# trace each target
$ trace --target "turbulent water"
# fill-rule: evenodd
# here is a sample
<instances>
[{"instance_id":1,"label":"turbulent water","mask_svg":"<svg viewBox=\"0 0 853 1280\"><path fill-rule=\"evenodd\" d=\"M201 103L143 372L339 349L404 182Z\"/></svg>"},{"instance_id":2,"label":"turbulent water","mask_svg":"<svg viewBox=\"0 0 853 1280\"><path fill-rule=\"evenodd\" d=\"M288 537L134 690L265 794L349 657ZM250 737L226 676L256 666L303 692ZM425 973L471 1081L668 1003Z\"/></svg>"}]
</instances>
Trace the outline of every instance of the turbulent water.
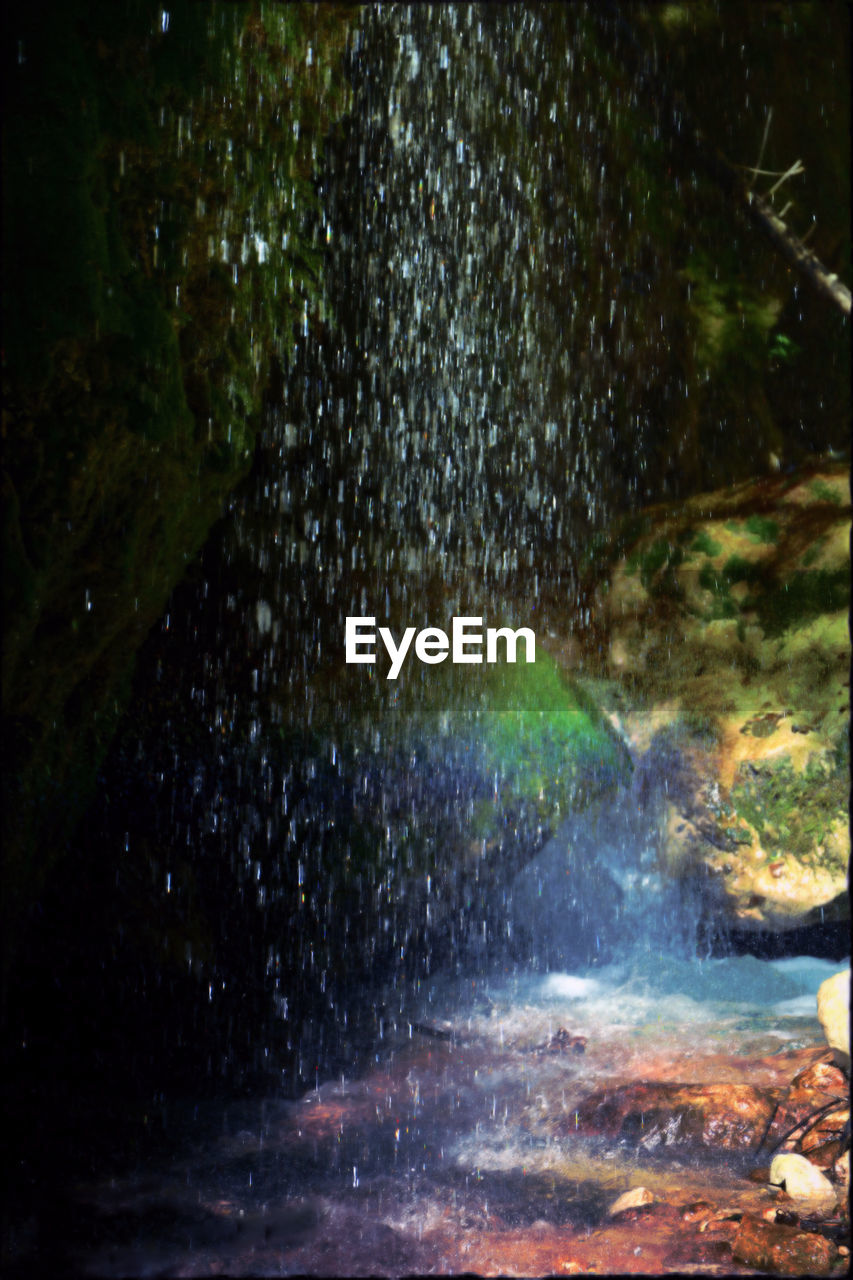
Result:
<instances>
[{"instance_id":1,"label":"turbulent water","mask_svg":"<svg viewBox=\"0 0 853 1280\"><path fill-rule=\"evenodd\" d=\"M628 1186L645 1185L659 1194L677 1191L687 1200L740 1192L756 1157L693 1152L572 1137L572 1117L581 1100L601 1083L652 1079L775 1082L772 1055L820 1041L813 993L836 966L806 957L766 963L750 957L686 963L650 950L626 964L579 973L492 977L473 983L437 976L413 1022L389 1020L378 1040L373 1067L355 1078L327 1081L292 1103L275 1098L203 1107L171 1103L167 1121L181 1155L116 1180L75 1188L74 1263L88 1275L397 1274L475 1270L541 1274L542 1258L568 1256L572 1242L603 1222L608 1205ZM552 1054L546 1049L560 1027L587 1038L585 1054ZM747 1076L749 1057L765 1064Z\"/></svg>"}]
</instances>

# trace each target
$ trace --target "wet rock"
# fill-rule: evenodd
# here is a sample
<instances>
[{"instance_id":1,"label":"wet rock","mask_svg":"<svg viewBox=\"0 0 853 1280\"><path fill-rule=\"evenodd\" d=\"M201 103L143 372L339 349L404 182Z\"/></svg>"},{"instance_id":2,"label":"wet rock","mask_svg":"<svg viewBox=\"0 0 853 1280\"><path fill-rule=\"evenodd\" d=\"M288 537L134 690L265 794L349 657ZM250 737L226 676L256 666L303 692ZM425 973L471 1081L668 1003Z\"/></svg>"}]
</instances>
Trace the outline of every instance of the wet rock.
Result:
<instances>
[{"instance_id":1,"label":"wet rock","mask_svg":"<svg viewBox=\"0 0 853 1280\"><path fill-rule=\"evenodd\" d=\"M757 1149L765 1136L783 1093L776 1088L732 1084L716 1085L659 1083L655 1084L634 1084L594 1093L578 1109L578 1129L634 1142L648 1149L663 1146L698 1145L735 1150Z\"/></svg>"},{"instance_id":2,"label":"wet rock","mask_svg":"<svg viewBox=\"0 0 853 1280\"><path fill-rule=\"evenodd\" d=\"M831 1160L834 1160L843 1148L844 1141L849 1132L849 1121L850 1117L849 1106L833 1110L820 1116L807 1130L797 1144L797 1150L815 1164L815 1153L824 1147L838 1146L838 1152L832 1155Z\"/></svg>"},{"instance_id":3,"label":"wet rock","mask_svg":"<svg viewBox=\"0 0 853 1280\"><path fill-rule=\"evenodd\" d=\"M770 1171L770 1183L779 1186L783 1186L789 1196L796 1201L807 1201L815 1205L831 1207L835 1205L836 1195L833 1186L817 1167L804 1157L795 1153L783 1153L773 1158Z\"/></svg>"},{"instance_id":4,"label":"wet rock","mask_svg":"<svg viewBox=\"0 0 853 1280\"><path fill-rule=\"evenodd\" d=\"M803 1070L792 1080L792 1086L797 1088L810 1089L845 1098L849 1095L848 1084L844 1073L836 1066L825 1060L819 1060Z\"/></svg>"},{"instance_id":5,"label":"wet rock","mask_svg":"<svg viewBox=\"0 0 853 1280\"><path fill-rule=\"evenodd\" d=\"M682 1220L686 1223L699 1223L708 1222L713 1216L715 1212L714 1206L708 1201L701 1200L685 1205L681 1208L681 1214Z\"/></svg>"},{"instance_id":6,"label":"wet rock","mask_svg":"<svg viewBox=\"0 0 853 1280\"><path fill-rule=\"evenodd\" d=\"M619 1196L611 1205L608 1210L608 1217L614 1217L627 1210L654 1203L656 1198L648 1188L642 1186L633 1188Z\"/></svg>"},{"instance_id":7,"label":"wet rock","mask_svg":"<svg viewBox=\"0 0 853 1280\"><path fill-rule=\"evenodd\" d=\"M849 493L846 467L767 480L650 511L625 543L598 613L610 642L600 698L609 703L633 750L638 771L668 781L663 863L676 876L706 875L710 910L721 912L729 925L742 930L780 930L847 918L849 747L847 736L849 712Z\"/></svg>"},{"instance_id":8,"label":"wet rock","mask_svg":"<svg viewBox=\"0 0 853 1280\"><path fill-rule=\"evenodd\" d=\"M845 1197L849 1194L850 1172L850 1153L848 1148L840 1158L836 1160L833 1166L833 1176L836 1183L840 1184L843 1193Z\"/></svg>"},{"instance_id":9,"label":"wet rock","mask_svg":"<svg viewBox=\"0 0 853 1280\"><path fill-rule=\"evenodd\" d=\"M838 1248L831 1242L818 1234L802 1232L793 1227L767 1222L753 1215L745 1214L740 1224L732 1246L733 1259L758 1270L785 1275L829 1275L839 1261Z\"/></svg>"},{"instance_id":10,"label":"wet rock","mask_svg":"<svg viewBox=\"0 0 853 1280\"><path fill-rule=\"evenodd\" d=\"M837 1139L842 1132L848 1113L836 1105L837 1095L800 1087L794 1082L780 1102L766 1135L763 1146L768 1153L791 1150L796 1150L805 1153L827 1141Z\"/></svg>"},{"instance_id":11,"label":"wet rock","mask_svg":"<svg viewBox=\"0 0 853 1280\"><path fill-rule=\"evenodd\" d=\"M664 1257L663 1264L667 1271L685 1271L689 1268L695 1269L697 1265L708 1264L716 1269L725 1267L732 1259L732 1245L728 1240L700 1238L694 1240L684 1241L680 1246Z\"/></svg>"},{"instance_id":12,"label":"wet rock","mask_svg":"<svg viewBox=\"0 0 853 1280\"><path fill-rule=\"evenodd\" d=\"M850 1074L850 1020L849 1004L851 973L849 968L828 979L819 987L817 998L818 1017L828 1044L832 1049L837 1062Z\"/></svg>"},{"instance_id":13,"label":"wet rock","mask_svg":"<svg viewBox=\"0 0 853 1280\"><path fill-rule=\"evenodd\" d=\"M843 1152L843 1143L839 1140L834 1140L815 1147L806 1148L805 1143L801 1145L801 1152L807 1153L807 1157L811 1163L820 1169L825 1170L833 1169L838 1162Z\"/></svg>"},{"instance_id":14,"label":"wet rock","mask_svg":"<svg viewBox=\"0 0 853 1280\"><path fill-rule=\"evenodd\" d=\"M560 1027L544 1045L537 1046L536 1053L558 1054L569 1052L576 1054L584 1054L587 1042L587 1037L571 1033L566 1028Z\"/></svg>"}]
</instances>

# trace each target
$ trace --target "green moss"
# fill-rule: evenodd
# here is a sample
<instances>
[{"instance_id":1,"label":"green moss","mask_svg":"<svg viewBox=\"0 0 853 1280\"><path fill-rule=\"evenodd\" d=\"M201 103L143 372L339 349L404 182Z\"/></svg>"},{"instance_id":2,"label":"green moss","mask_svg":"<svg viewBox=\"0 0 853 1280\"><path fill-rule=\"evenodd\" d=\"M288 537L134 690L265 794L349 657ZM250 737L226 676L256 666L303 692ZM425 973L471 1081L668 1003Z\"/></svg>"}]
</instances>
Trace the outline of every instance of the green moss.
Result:
<instances>
[{"instance_id":1,"label":"green moss","mask_svg":"<svg viewBox=\"0 0 853 1280\"><path fill-rule=\"evenodd\" d=\"M582 797L611 785L631 771L629 754L602 713L582 690L566 679L551 658L540 650L534 663L519 662L462 666L447 663L429 669L427 681L410 671L392 715L381 715L381 704L370 716L369 733L381 732L385 746L419 740L428 744L436 740L451 743L475 761L478 774L496 780L496 794L505 805L533 804L541 815L550 817L570 810Z\"/></svg>"},{"instance_id":2,"label":"green moss","mask_svg":"<svg viewBox=\"0 0 853 1280\"><path fill-rule=\"evenodd\" d=\"M802 557L801 564L803 568L809 568L820 558L821 554L828 542L828 538L825 536L817 539L817 540Z\"/></svg>"},{"instance_id":3,"label":"green moss","mask_svg":"<svg viewBox=\"0 0 853 1280\"><path fill-rule=\"evenodd\" d=\"M844 506L844 500L841 494L821 479L816 479L810 482L809 488L818 501L829 503L835 506Z\"/></svg>"},{"instance_id":4,"label":"green moss","mask_svg":"<svg viewBox=\"0 0 853 1280\"><path fill-rule=\"evenodd\" d=\"M721 568L716 568L710 565L704 565L698 575L699 586L712 594L713 600L710 612L707 616L712 619L731 618L738 617L742 609L748 606L748 599L740 603L731 595L731 587L738 582L753 583L760 580L763 572L762 566L745 560L741 557L731 556Z\"/></svg>"},{"instance_id":5,"label":"green moss","mask_svg":"<svg viewBox=\"0 0 853 1280\"><path fill-rule=\"evenodd\" d=\"M758 543L777 543L779 536L779 521L753 514L745 521L745 528L752 541Z\"/></svg>"},{"instance_id":6,"label":"green moss","mask_svg":"<svg viewBox=\"0 0 853 1280\"><path fill-rule=\"evenodd\" d=\"M810 759L803 774L797 774L787 759L778 764L743 765L739 768L731 794L736 813L756 831L766 852L778 855L789 853L808 864L816 865L821 856L816 853L836 823L846 821L849 787L849 779L844 752L837 747L832 753ZM831 860L831 870L838 870L837 855L828 852L822 858Z\"/></svg>"},{"instance_id":7,"label":"green moss","mask_svg":"<svg viewBox=\"0 0 853 1280\"><path fill-rule=\"evenodd\" d=\"M722 549L721 544L714 540L706 530L701 530L694 538L691 544L690 550L713 558L719 555Z\"/></svg>"},{"instance_id":8,"label":"green moss","mask_svg":"<svg viewBox=\"0 0 853 1280\"><path fill-rule=\"evenodd\" d=\"M769 358L769 337L778 319L781 308L779 300L760 291L743 277L721 269L720 261L711 259L704 251L694 251L684 269L684 277L689 283L691 304L697 321L699 336L697 355L708 368L717 369L726 361L762 366Z\"/></svg>"},{"instance_id":9,"label":"green moss","mask_svg":"<svg viewBox=\"0 0 853 1280\"><path fill-rule=\"evenodd\" d=\"M481 695L483 708L479 719L487 771L496 771L512 792L533 802L544 812L568 808L567 800L578 784L588 789L608 785L625 776L629 763L626 750L622 748L599 711L565 680L551 660L540 654L535 663L487 669L486 686Z\"/></svg>"},{"instance_id":10,"label":"green moss","mask_svg":"<svg viewBox=\"0 0 853 1280\"><path fill-rule=\"evenodd\" d=\"M626 570L630 575L639 571L642 584L652 595L670 595L679 596L683 593L674 572L684 559L684 548L678 538L674 541L668 537L663 536L655 539L650 546L636 549L629 556L626 563Z\"/></svg>"},{"instance_id":11,"label":"green moss","mask_svg":"<svg viewBox=\"0 0 853 1280\"><path fill-rule=\"evenodd\" d=\"M726 561L722 571L725 580L731 584L742 581L749 583L760 582L766 574L766 570L762 564L747 560L735 554Z\"/></svg>"},{"instance_id":12,"label":"green moss","mask_svg":"<svg viewBox=\"0 0 853 1280\"><path fill-rule=\"evenodd\" d=\"M791 574L784 583L776 583L754 601L762 627L768 636L778 636L786 631L804 626L821 616L848 610L850 600L850 575L849 566L834 570L798 570Z\"/></svg>"}]
</instances>

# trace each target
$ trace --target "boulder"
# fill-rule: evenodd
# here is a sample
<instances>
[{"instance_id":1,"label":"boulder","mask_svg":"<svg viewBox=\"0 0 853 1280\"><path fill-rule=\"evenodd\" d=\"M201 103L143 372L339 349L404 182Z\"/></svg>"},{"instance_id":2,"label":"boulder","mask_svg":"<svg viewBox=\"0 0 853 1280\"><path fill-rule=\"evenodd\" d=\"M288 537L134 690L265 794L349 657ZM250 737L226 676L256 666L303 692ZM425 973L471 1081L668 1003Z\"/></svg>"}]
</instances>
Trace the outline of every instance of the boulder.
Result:
<instances>
[{"instance_id":1,"label":"boulder","mask_svg":"<svg viewBox=\"0 0 853 1280\"><path fill-rule=\"evenodd\" d=\"M591 684L632 747L636 767L652 791L664 794L662 863L676 876L698 875L706 883L710 912L740 930L779 930L847 918L848 804L850 504L848 468L827 464L650 510L613 538L614 569L597 602L598 642L607 657Z\"/></svg>"},{"instance_id":2,"label":"boulder","mask_svg":"<svg viewBox=\"0 0 853 1280\"><path fill-rule=\"evenodd\" d=\"M769 1180L771 1184L782 1187L794 1201L808 1201L811 1207L831 1209L835 1204L836 1196L833 1186L820 1170L805 1157L795 1153L785 1153L775 1156L771 1164Z\"/></svg>"},{"instance_id":3,"label":"boulder","mask_svg":"<svg viewBox=\"0 0 853 1280\"><path fill-rule=\"evenodd\" d=\"M836 1246L821 1235L800 1231L793 1227L765 1221L750 1214L744 1214L732 1246L732 1252L735 1260L762 1272L792 1276L830 1274L839 1263L839 1254Z\"/></svg>"},{"instance_id":4,"label":"boulder","mask_svg":"<svg viewBox=\"0 0 853 1280\"><path fill-rule=\"evenodd\" d=\"M818 1017L828 1044L833 1051L837 1062L850 1074L850 1015L849 1008L851 973L849 968L836 974L821 984L817 996L817 1007Z\"/></svg>"}]
</instances>

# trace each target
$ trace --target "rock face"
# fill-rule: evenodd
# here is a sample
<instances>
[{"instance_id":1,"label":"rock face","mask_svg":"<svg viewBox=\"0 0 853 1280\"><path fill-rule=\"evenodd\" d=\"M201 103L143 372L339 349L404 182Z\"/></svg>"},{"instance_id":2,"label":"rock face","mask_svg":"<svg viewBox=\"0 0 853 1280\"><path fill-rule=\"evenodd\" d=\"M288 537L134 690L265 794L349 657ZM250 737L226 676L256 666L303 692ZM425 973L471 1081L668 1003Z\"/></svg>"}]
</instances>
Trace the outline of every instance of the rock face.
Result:
<instances>
[{"instance_id":1,"label":"rock face","mask_svg":"<svg viewBox=\"0 0 853 1280\"><path fill-rule=\"evenodd\" d=\"M596 690L631 745L638 768L647 772L650 785L667 788L663 858L673 874L706 874L712 899L730 925L743 929L781 929L847 917L848 797L850 504L848 472L845 467L823 466L793 476L768 479L687 501L676 509L653 509L624 533L610 584L598 599L606 661Z\"/></svg>"},{"instance_id":2,"label":"rock face","mask_svg":"<svg viewBox=\"0 0 853 1280\"><path fill-rule=\"evenodd\" d=\"M91 795L97 770L125 704L135 655L220 514L225 497L250 470L272 358L286 359L292 323L318 295L301 225L314 202L311 177L326 129L345 109L344 77L330 73L346 47L348 25L338 13L321 27L294 12L222 11L214 20L191 5L171 14L169 40L176 44L163 63L144 3L89 34L91 7L63 3L46 12L16 14L16 40L28 50L6 85L18 128L4 168L8 243L4 297L14 324L5 325L2 499L2 693L4 894L1 932L9 955L25 932L21 924ZM45 102L79 94L87 100L82 115L44 109ZM227 227L252 227L265 252L251 253ZM322 44L331 89L320 83L311 44ZM278 174L293 174L293 193L286 203L274 195ZM295 126L281 131L274 122L283 111ZM221 261L211 258L212 244L222 245Z\"/></svg>"},{"instance_id":3,"label":"rock face","mask_svg":"<svg viewBox=\"0 0 853 1280\"><path fill-rule=\"evenodd\" d=\"M632 1143L647 1150L688 1146L776 1154L768 1180L780 1186L789 1175L796 1190L788 1189L790 1194L820 1197L829 1185L817 1166L830 1167L842 1153L849 1114L847 1084L842 1072L824 1057L797 1074L785 1088L764 1084L728 1083L656 1082L623 1084L595 1091L583 1101L576 1111L576 1130ZM793 1151L797 1156L791 1165L778 1165L779 1156Z\"/></svg>"},{"instance_id":4,"label":"rock face","mask_svg":"<svg viewBox=\"0 0 853 1280\"><path fill-rule=\"evenodd\" d=\"M850 1068L850 1017L849 1004L851 972L849 968L840 972L824 982L819 989L817 998L818 1018L824 1031L827 1042L832 1049L839 1064L849 1072Z\"/></svg>"}]
</instances>

